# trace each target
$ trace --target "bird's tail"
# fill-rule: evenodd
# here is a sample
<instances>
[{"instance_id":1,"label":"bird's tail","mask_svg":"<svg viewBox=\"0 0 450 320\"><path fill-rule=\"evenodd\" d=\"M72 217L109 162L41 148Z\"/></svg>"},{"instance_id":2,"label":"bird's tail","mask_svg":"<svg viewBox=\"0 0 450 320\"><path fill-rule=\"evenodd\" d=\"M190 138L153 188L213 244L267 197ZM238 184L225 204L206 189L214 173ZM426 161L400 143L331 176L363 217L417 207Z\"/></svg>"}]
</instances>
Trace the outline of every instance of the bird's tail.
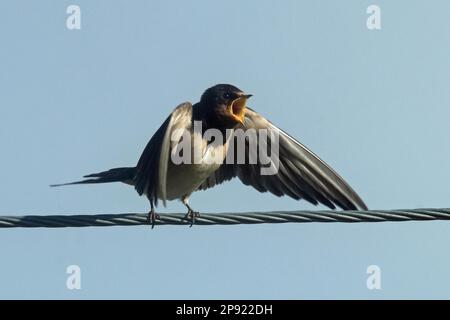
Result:
<instances>
[{"instance_id":1,"label":"bird's tail","mask_svg":"<svg viewBox=\"0 0 450 320\"><path fill-rule=\"evenodd\" d=\"M49 185L52 187L56 187L69 185L84 184L106 183L113 182L121 182L134 185L134 179L136 168L134 167L123 167L121 168L114 168L103 172L91 174L84 176L85 180L78 181L67 183Z\"/></svg>"}]
</instances>

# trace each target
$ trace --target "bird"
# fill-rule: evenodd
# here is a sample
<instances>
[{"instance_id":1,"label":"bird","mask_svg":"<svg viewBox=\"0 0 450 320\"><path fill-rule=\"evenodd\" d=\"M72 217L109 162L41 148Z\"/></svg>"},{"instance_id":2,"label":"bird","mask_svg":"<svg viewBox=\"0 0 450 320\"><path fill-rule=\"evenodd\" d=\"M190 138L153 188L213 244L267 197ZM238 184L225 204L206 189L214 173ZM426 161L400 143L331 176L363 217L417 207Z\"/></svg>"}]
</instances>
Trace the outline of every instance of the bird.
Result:
<instances>
[{"instance_id":1,"label":"bird","mask_svg":"<svg viewBox=\"0 0 450 320\"><path fill-rule=\"evenodd\" d=\"M70 185L120 182L133 186L140 196L145 195L150 203L148 222L154 227L156 221L161 218L155 209L161 200L166 206L166 201L181 200L187 209L186 219L191 220L191 227L200 214L189 205L189 198L194 192L209 189L237 177L243 184L254 188L261 193L269 192L276 196L288 196L296 200L303 199L314 205L322 204L331 209L338 207L344 210L367 210L367 206L360 197L340 175L304 145L248 106L247 102L253 96L230 84L217 84L205 90L197 103L184 102L178 105L153 135L144 149L135 167L121 167L83 176L84 180L67 183L50 185L54 187ZM259 148L265 147L276 152L276 171L269 174L263 172L263 168L274 164L272 158L266 159L252 148L252 142ZM238 132L245 134L251 130L263 130L267 132L266 140L256 135L245 135L244 143L238 144ZM212 141L205 136L208 131L223 134L224 138ZM190 152L198 152L196 162ZM243 153L240 161L236 161L239 151ZM175 156L189 160L180 163ZM187 147L182 148L183 142ZM195 128L198 123L200 129Z\"/></svg>"}]
</instances>

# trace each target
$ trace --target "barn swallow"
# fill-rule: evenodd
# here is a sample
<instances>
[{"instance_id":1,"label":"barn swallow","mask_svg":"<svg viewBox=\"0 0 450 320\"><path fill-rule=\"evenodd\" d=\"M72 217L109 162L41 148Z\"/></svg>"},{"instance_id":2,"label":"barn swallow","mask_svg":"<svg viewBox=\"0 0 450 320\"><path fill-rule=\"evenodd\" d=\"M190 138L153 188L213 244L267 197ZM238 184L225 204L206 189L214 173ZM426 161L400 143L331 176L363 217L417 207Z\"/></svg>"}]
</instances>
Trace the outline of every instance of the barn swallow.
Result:
<instances>
[{"instance_id":1,"label":"barn swallow","mask_svg":"<svg viewBox=\"0 0 450 320\"><path fill-rule=\"evenodd\" d=\"M297 200L303 199L315 205L320 203L332 209L339 207L345 210L367 209L366 205L354 190L327 164L305 146L246 105L251 95L230 84L219 84L206 90L198 103L185 102L176 107L149 141L135 167L122 167L84 176L85 180L51 186L118 182L122 182L133 186L139 195L144 195L148 198L151 208L147 218L153 227L159 216L155 211L159 199L166 205L166 200L180 199L188 211L186 217L192 224L199 215L189 204L189 197L193 192L210 188L237 177L245 184L253 187L260 192L270 192L278 197L287 195ZM257 154L256 161L251 164L225 161L227 153L231 152L230 141L234 138L230 134L220 143L213 144L202 135L207 129L214 129L224 133L252 129L258 130L263 129L277 135L278 151L278 171L273 174L261 174L262 161ZM200 162L175 164L171 156L179 146L172 136L177 129L189 132L192 144L200 149ZM212 153L221 155L219 161L209 161ZM194 123L200 123L202 128L200 133L194 130ZM247 143L244 147L247 159L250 151Z\"/></svg>"}]
</instances>

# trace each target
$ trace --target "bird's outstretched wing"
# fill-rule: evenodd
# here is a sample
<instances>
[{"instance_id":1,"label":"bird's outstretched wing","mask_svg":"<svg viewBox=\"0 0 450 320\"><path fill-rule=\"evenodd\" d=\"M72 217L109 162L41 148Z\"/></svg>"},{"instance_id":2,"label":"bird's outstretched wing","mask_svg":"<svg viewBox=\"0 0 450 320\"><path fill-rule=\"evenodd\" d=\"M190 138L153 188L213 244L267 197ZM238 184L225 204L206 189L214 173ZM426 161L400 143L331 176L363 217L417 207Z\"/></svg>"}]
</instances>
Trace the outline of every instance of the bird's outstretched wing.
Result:
<instances>
[{"instance_id":1,"label":"bird's outstretched wing","mask_svg":"<svg viewBox=\"0 0 450 320\"><path fill-rule=\"evenodd\" d=\"M192 124L192 103L186 102L178 106L165 121L149 141L140 158L136 167L135 184L135 188L140 195L146 194L152 205L157 203L158 198L162 200L165 206L166 196L166 181L168 166L168 162L170 158L171 138L172 132L177 129L188 129Z\"/></svg>"},{"instance_id":2,"label":"bird's outstretched wing","mask_svg":"<svg viewBox=\"0 0 450 320\"><path fill-rule=\"evenodd\" d=\"M261 169L263 165L258 151L256 164L249 164L249 153L253 152L246 141L245 150L246 155L245 164L224 164L200 186L198 190L204 190L231 179L237 176L244 184L252 186L260 192L270 192L278 196L287 195L297 200L304 199L314 204L321 203L333 209L337 206L345 210L367 209L366 205L358 195L335 171L316 155L299 142L285 132L251 109L247 109L245 120L241 128L245 131L249 129L268 129L268 144L272 144L276 139L270 140L272 134L277 135L279 144L278 167L277 173L272 175L261 175ZM260 148L264 142L257 135L257 142ZM230 148L229 152L237 152Z\"/></svg>"}]
</instances>

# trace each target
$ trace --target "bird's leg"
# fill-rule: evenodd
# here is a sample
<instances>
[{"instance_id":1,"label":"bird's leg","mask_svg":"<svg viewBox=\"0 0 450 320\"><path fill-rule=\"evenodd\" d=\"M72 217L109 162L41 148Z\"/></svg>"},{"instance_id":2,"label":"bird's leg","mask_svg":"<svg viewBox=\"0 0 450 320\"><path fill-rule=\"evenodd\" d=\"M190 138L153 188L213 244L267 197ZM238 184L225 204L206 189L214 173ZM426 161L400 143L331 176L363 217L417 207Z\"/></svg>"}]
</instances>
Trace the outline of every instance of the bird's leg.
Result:
<instances>
[{"instance_id":1,"label":"bird's leg","mask_svg":"<svg viewBox=\"0 0 450 320\"><path fill-rule=\"evenodd\" d=\"M189 196L183 196L182 199L183 204L187 207L188 211L184 218L191 221L190 228L195 223L195 219L200 216L199 212L194 211L190 206L188 203L189 199Z\"/></svg>"},{"instance_id":2,"label":"bird's leg","mask_svg":"<svg viewBox=\"0 0 450 320\"><path fill-rule=\"evenodd\" d=\"M156 219L160 219L160 215L155 212L153 203L154 202L150 201L151 207L151 209L149 213L148 214L147 219L149 224L151 224L152 228L153 229L155 225Z\"/></svg>"}]
</instances>

